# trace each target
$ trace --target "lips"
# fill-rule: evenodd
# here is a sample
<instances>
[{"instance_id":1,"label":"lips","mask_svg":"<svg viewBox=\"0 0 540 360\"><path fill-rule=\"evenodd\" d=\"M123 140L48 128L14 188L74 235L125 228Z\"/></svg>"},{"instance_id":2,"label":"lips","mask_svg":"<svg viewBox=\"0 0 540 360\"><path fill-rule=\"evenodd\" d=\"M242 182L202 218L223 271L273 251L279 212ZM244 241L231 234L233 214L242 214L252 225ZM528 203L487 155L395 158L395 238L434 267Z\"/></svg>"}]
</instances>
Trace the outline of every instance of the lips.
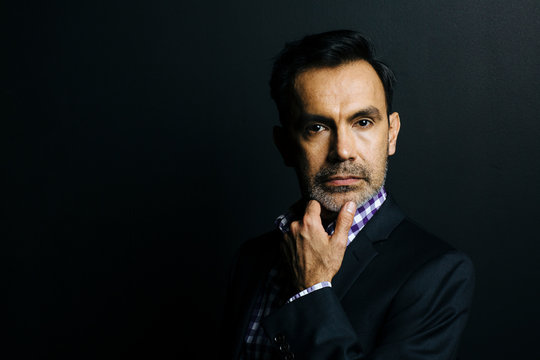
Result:
<instances>
[{"instance_id":1,"label":"lips","mask_svg":"<svg viewBox=\"0 0 540 360\"><path fill-rule=\"evenodd\" d=\"M358 176L352 175L335 175L337 176L332 176L328 177L325 181L326 184L332 186L343 186L352 185L360 181L362 178Z\"/></svg>"}]
</instances>

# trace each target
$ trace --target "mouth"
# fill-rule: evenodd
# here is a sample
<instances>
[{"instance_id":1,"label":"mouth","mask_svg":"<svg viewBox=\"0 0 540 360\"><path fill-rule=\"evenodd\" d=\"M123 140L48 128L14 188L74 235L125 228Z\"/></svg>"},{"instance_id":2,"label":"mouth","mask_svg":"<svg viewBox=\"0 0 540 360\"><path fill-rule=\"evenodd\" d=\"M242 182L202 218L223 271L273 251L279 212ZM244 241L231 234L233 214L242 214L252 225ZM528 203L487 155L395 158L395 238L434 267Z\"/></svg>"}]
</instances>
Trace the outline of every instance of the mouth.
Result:
<instances>
[{"instance_id":1,"label":"mouth","mask_svg":"<svg viewBox=\"0 0 540 360\"><path fill-rule=\"evenodd\" d=\"M328 186L346 186L353 185L361 181L362 179L361 177L352 175L337 175L335 176L331 176L326 179L324 183Z\"/></svg>"}]
</instances>

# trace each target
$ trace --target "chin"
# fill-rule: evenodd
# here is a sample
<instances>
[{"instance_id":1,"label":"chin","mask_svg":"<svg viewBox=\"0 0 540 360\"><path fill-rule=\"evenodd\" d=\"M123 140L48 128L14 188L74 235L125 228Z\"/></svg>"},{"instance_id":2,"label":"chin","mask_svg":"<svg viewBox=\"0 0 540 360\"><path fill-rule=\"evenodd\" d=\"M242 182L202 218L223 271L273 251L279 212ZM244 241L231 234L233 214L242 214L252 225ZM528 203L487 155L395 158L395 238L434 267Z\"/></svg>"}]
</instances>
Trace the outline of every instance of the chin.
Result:
<instances>
[{"instance_id":1,"label":"chin","mask_svg":"<svg viewBox=\"0 0 540 360\"><path fill-rule=\"evenodd\" d=\"M367 201L377 193L378 189L367 188L360 190L345 192L331 193L326 191L322 192L315 191L311 194L311 198L318 201L324 209L330 212L339 212L344 204L349 201L353 201L356 203L357 207L363 204Z\"/></svg>"},{"instance_id":2,"label":"chin","mask_svg":"<svg viewBox=\"0 0 540 360\"><path fill-rule=\"evenodd\" d=\"M312 196L312 199L317 200L321 205L321 207L330 212L335 212L335 213L339 212L344 204L349 201L355 201L358 207L358 202L356 198L353 194L326 194L326 196Z\"/></svg>"},{"instance_id":3,"label":"chin","mask_svg":"<svg viewBox=\"0 0 540 360\"><path fill-rule=\"evenodd\" d=\"M342 197L336 198L331 198L327 197L318 201L320 202L323 208L330 212L335 212L335 213L339 212L344 204L349 201L356 201L353 197L343 198Z\"/></svg>"}]
</instances>

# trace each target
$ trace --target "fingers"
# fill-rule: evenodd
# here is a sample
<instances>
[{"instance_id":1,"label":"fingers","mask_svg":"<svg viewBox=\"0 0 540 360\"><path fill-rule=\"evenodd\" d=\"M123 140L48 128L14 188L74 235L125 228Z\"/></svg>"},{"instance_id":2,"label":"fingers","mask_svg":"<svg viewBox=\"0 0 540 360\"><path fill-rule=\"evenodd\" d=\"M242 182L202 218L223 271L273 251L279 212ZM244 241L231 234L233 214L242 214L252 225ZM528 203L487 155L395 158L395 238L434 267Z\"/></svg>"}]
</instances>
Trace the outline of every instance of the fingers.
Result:
<instances>
[{"instance_id":1,"label":"fingers","mask_svg":"<svg viewBox=\"0 0 540 360\"><path fill-rule=\"evenodd\" d=\"M310 200L306 207L304 217L300 220L290 222L290 232L284 234L284 240L282 244L282 249L293 284L298 289L304 289L322 281L330 281L340 268L347 242L347 235L352 224L357 204L350 202L345 204L338 214L334 234L331 238L323 228L321 216L321 204L314 200Z\"/></svg>"},{"instance_id":2,"label":"fingers","mask_svg":"<svg viewBox=\"0 0 540 360\"><path fill-rule=\"evenodd\" d=\"M317 227L323 230L321 216L321 206L319 202L315 200L311 200L307 203L306 207L303 219L302 218L303 225L310 227Z\"/></svg>"},{"instance_id":3,"label":"fingers","mask_svg":"<svg viewBox=\"0 0 540 360\"><path fill-rule=\"evenodd\" d=\"M294 260L294 256L295 252L293 241L290 235L288 234L284 234L284 236L281 242L280 243L280 249L282 253L286 260L290 261Z\"/></svg>"},{"instance_id":4,"label":"fingers","mask_svg":"<svg viewBox=\"0 0 540 360\"><path fill-rule=\"evenodd\" d=\"M352 225L354 217L356 210L356 202L350 201L345 204L341 209L338 215L334 232L332 238L347 239L348 233Z\"/></svg>"},{"instance_id":5,"label":"fingers","mask_svg":"<svg viewBox=\"0 0 540 360\"><path fill-rule=\"evenodd\" d=\"M307 219L308 224L309 223L310 223L314 220L319 219L320 221L321 208L320 203L315 200L311 200L307 203L306 207L303 220L305 224Z\"/></svg>"},{"instance_id":6,"label":"fingers","mask_svg":"<svg viewBox=\"0 0 540 360\"><path fill-rule=\"evenodd\" d=\"M289 233L283 235L284 236L280 244L281 256L282 275L285 286L290 286L294 294L296 292L302 287L303 279L303 273L299 267L300 263L301 251L299 253L296 244L296 239Z\"/></svg>"},{"instance_id":7,"label":"fingers","mask_svg":"<svg viewBox=\"0 0 540 360\"><path fill-rule=\"evenodd\" d=\"M321 206L319 202L315 200L309 200L306 206L305 213L307 216L308 214L311 216L316 216L320 217L321 210Z\"/></svg>"}]
</instances>

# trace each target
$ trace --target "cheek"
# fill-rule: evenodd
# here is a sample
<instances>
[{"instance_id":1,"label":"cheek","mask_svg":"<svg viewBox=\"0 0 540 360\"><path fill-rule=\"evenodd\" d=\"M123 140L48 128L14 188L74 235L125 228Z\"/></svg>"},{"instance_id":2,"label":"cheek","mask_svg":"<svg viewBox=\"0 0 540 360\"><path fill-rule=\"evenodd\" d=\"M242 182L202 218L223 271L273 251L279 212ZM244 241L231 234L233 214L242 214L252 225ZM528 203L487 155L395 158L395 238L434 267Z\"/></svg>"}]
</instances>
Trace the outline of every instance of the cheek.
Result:
<instances>
[{"instance_id":1,"label":"cheek","mask_svg":"<svg viewBox=\"0 0 540 360\"><path fill-rule=\"evenodd\" d=\"M298 162L301 168L305 175L312 176L319 172L325 161L325 157L324 152L316 148L311 147L307 148L301 148L299 155Z\"/></svg>"},{"instance_id":2,"label":"cheek","mask_svg":"<svg viewBox=\"0 0 540 360\"><path fill-rule=\"evenodd\" d=\"M386 136L377 136L376 138L364 139L358 141L357 151L362 159L373 167L379 167L384 166L385 160L387 156L388 152L388 141Z\"/></svg>"}]
</instances>

